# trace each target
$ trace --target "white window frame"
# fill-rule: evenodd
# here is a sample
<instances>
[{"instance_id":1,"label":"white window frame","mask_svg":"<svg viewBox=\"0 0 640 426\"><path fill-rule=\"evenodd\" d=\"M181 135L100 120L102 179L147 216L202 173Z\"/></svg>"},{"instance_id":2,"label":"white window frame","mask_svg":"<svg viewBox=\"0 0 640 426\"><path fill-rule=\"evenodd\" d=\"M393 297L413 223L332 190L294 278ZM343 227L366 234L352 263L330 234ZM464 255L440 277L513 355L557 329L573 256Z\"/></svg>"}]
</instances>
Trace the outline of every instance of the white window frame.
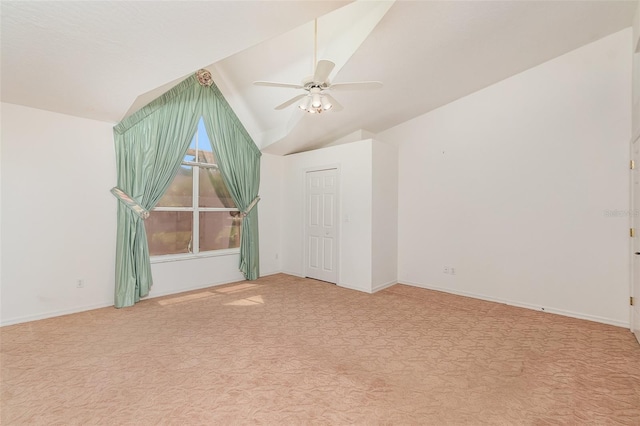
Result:
<instances>
[{"instance_id":1,"label":"white window frame","mask_svg":"<svg viewBox=\"0 0 640 426\"><path fill-rule=\"evenodd\" d=\"M192 221L192 230L191 245L189 253L182 253L150 256L151 263L159 263L209 257L221 256L239 254L240 248L221 249L200 252L199 248L199 212L227 212L234 211L239 212L239 208L221 208L199 207L199 186L200 168L211 168L219 171L219 167L215 164L187 161L184 161L180 164L192 167L192 207L156 207L150 211L181 212L193 212ZM197 130L195 135L196 143L196 155L199 151L199 134Z\"/></svg>"}]
</instances>

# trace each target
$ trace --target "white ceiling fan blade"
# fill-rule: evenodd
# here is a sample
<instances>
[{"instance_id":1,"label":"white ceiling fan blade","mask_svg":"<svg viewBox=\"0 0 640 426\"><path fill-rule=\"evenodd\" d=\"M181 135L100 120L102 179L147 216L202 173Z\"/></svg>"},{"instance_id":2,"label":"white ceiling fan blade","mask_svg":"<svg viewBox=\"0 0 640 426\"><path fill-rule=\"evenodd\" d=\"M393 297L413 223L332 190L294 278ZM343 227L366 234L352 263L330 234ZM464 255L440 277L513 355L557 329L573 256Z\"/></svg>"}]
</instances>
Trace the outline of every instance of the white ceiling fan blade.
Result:
<instances>
[{"instance_id":1,"label":"white ceiling fan blade","mask_svg":"<svg viewBox=\"0 0 640 426\"><path fill-rule=\"evenodd\" d=\"M330 95L325 93L323 95L332 105L331 111L337 111L335 112L343 110L343 106L334 98Z\"/></svg>"},{"instance_id":2,"label":"white ceiling fan blade","mask_svg":"<svg viewBox=\"0 0 640 426\"><path fill-rule=\"evenodd\" d=\"M306 94L303 94L296 96L281 104L275 107L275 110L280 110L284 109L307 96L309 96Z\"/></svg>"},{"instance_id":3,"label":"white ceiling fan blade","mask_svg":"<svg viewBox=\"0 0 640 426\"><path fill-rule=\"evenodd\" d=\"M301 89L305 87L297 84L280 83L276 82L260 81L255 81L253 84L257 86L276 87L284 88Z\"/></svg>"},{"instance_id":4,"label":"white ceiling fan blade","mask_svg":"<svg viewBox=\"0 0 640 426\"><path fill-rule=\"evenodd\" d=\"M321 60L317 63L313 79L314 82L324 82L328 79L329 75L335 66L333 62L326 60Z\"/></svg>"},{"instance_id":5,"label":"white ceiling fan blade","mask_svg":"<svg viewBox=\"0 0 640 426\"><path fill-rule=\"evenodd\" d=\"M331 84L330 89L333 90L365 90L378 89L382 87L384 83L377 81L364 81L362 82L355 82L339 83Z\"/></svg>"}]
</instances>

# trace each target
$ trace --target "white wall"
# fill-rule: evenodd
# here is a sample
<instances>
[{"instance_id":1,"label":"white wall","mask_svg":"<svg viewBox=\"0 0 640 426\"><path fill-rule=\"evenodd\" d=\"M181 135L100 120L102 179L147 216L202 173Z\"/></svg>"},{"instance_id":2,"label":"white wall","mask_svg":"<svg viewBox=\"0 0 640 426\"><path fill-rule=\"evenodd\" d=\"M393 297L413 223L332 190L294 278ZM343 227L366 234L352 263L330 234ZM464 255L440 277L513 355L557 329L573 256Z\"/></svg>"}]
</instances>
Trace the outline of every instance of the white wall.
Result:
<instances>
[{"instance_id":1,"label":"white wall","mask_svg":"<svg viewBox=\"0 0 640 426\"><path fill-rule=\"evenodd\" d=\"M624 326L628 325L628 216L607 217L606 211L629 211L628 144L630 139L631 29L627 29L569 53L454 102L378 135L379 139L399 143L399 282L515 304ZM443 274L443 266L456 267L456 275Z\"/></svg>"},{"instance_id":2,"label":"white wall","mask_svg":"<svg viewBox=\"0 0 640 426\"><path fill-rule=\"evenodd\" d=\"M3 104L1 137L2 151L1 167L2 201L2 257L1 262L2 324L18 322L113 304L116 203L109 190L115 184L115 159L111 124L73 117L10 104ZM76 288L77 279L84 279L85 288Z\"/></svg>"},{"instance_id":3,"label":"white wall","mask_svg":"<svg viewBox=\"0 0 640 426\"><path fill-rule=\"evenodd\" d=\"M239 254L228 254L224 255L168 262L152 263L151 267L153 279L153 284L148 297L157 297L171 294L244 280L244 276L239 270Z\"/></svg>"},{"instance_id":4,"label":"white wall","mask_svg":"<svg viewBox=\"0 0 640 426\"><path fill-rule=\"evenodd\" d=\"M374 140L372 146L372 278L372 292L396 283L397 278L398 198L397 194L398 186L398 160L397 149L395 145Z\"/></svg>"},{"instance_id":5,"label":"white wall","mask_svg":"<svg viewBox=\"0 0 640 426\"><path fill-rule=\"evenodd\" d=\"M2 197L0 283L1 304L0 321L2 325L49 317L93 308L113 305L116 225L116 200L108 190L116 184L115 154L111 124L3 103L1 138L1 193ZM151 297L236 281L244 279L238 268L239 254L198 259L152 264L154 283L150 293ZM272 273L280 270L279 261L274 258L279 249L281 173L278 163L281 159L268 156L263 162L261 189L262 200L259 205L260 225L260 249L267 254L261 259L261 273ZM80 289L76 287L77 279L84 279L85 287Z\"/></svg>"},{"instance_id":6,"label":"white wall","mask_svg":"<svg viewBox=\"0 0 640 426\"><path fill-rule=\"evenodd\" d=\"M372 191L371 187L372 141L367 140L291 155L284 157L282 220L282 266L283 272L295 275L304 275L303 251L303 217L305 172L311 169L316 169L328 166L339 168L339 215L341 219L339 224L338 285L369 292L371 288L371 233L372 225L371 204Z\"/></svg>"},{"instance_id":7,"label":"white wall","mask_svg":"<svg viewBox=\"0 0 640 426\"><path fill-rule=\"evenodd\" d=\"M282 268L280 259L281 245L281 228L282 230L281 216L283 173L283 169L284 157L267 154L263 153L261 160L261 179L260 192L261 200L259 204L260 254L260 270L261 276L269 275L280 272Z\"/></svg>"},{"instance_id":8,"label":"white wall","mask_svg":"<svg viewBox=\"0 0 640 426\"><path fill-rule=\"evenodd\" d=\"M339 168L339 187L338 214L340 218L338 244L338 285L367 292L373 292L397 282L397 149L394 145L370 139L366 139L283 157L284 170L283 185L282 267L284 272L296 275L304 275L304 197L305 175L306 171L334 167Z\"/></svg>"}]
</instances>

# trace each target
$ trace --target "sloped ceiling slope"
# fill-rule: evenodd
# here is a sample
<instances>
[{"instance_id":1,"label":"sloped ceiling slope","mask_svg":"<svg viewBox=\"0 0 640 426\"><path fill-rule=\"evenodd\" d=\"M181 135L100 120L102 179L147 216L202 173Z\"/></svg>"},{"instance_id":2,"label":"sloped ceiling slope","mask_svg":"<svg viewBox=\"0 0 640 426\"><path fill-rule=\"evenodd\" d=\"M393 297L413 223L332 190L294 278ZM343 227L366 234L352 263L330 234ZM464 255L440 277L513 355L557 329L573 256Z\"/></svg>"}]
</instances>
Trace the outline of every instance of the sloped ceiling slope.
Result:
<instances>
[{"instance_id":1,"label":"sloped ceiling slope","mask_svg":"<svg viewBox=\"0 0 640 426\"><path fill-rule=\"evenodd\" d=\"M38 2L1 1L2 101L115 123L186 76L206 65L220 88L263 152L286 154L320 147L360 130L377 133L631 25L637 1L389 1L306 1ZM293 90L253 86L253 80L267 80L297 83L311 73L313 52L313 19L318 17L318 58L337 62L330 79L334 82L381 80L385 86L377 91L333 92L345 110L312 116L299 111L294 104L283 111L273 111L275 106L299 93Z\"/></svg>"},{"instance_id":2,"label":"sloped ceiling slope","mask_svg":"<svg viewBox=\"0 0 640 426\"><path fill-rule=\"evenodd\" d=\"M251 86L251 80L261 80L277 76L279 81L298 82L301 77L298 69L288 65L294 61L290 54L286 34L272 40L268 51L281 59L268 61L257 59L261 51L257 48L242 52L221 62L229 84L246 99L262 96L264 101L256 100L248 103L251 114L260 117L260 134L253 135L264 151L279 154L286 154L323 146L342 136L361 129L375 134L589 43L630 26L637 2L631 1L396 1L367 38L332 78L334 82L365 80L379 80L385 82L382 89L365 92L341 92L332 94L344 105L344 111L303 117L291 128L291 116L303 114L292 105L288 110L272 112L272 108L296 93L287 90ZM234 63L239 56L244 64L255 63L249 72L242 72ZM335 32L335 28L323 28L321 20L318 32ZM286 135L274 130L281 127L288 122Z\"/></svg>"},{"instance_id":3,"label":"sloped ceiling slope","mask_svg":"<svg viewBox=\"0 0 640 426\"><path fill-rule=\"evenodd\" d=\"M122 118L138 96L201 68L298 26L349 2L345 1L37 1L2 1L0 5L1 21L1 77L2 101L103 121L116 122Z\"/></svg>"}]
</instances>

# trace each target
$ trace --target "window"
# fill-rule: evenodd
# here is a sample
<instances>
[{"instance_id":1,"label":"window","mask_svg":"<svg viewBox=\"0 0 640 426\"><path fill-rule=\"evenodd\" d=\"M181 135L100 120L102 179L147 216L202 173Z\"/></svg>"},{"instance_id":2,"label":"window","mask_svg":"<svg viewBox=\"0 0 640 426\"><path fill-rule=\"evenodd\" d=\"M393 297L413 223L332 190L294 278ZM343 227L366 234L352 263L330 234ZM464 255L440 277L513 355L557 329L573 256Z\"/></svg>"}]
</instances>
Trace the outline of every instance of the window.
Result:
<instances>
[{"instance_id":1,"label":"window","mask_svg":"<svg viewBox=\"0 0 640 426\"><path fill-rule=\"evenodd\" d=\"M150 256L189 254L195 254L227 249L237 249L240 244L240 232L241 216L230 195L219 171L208 136L201 118L195 135L187 151L177 175L146 221L145 225L149 247Z\"/></svg>"}]
</instances>

